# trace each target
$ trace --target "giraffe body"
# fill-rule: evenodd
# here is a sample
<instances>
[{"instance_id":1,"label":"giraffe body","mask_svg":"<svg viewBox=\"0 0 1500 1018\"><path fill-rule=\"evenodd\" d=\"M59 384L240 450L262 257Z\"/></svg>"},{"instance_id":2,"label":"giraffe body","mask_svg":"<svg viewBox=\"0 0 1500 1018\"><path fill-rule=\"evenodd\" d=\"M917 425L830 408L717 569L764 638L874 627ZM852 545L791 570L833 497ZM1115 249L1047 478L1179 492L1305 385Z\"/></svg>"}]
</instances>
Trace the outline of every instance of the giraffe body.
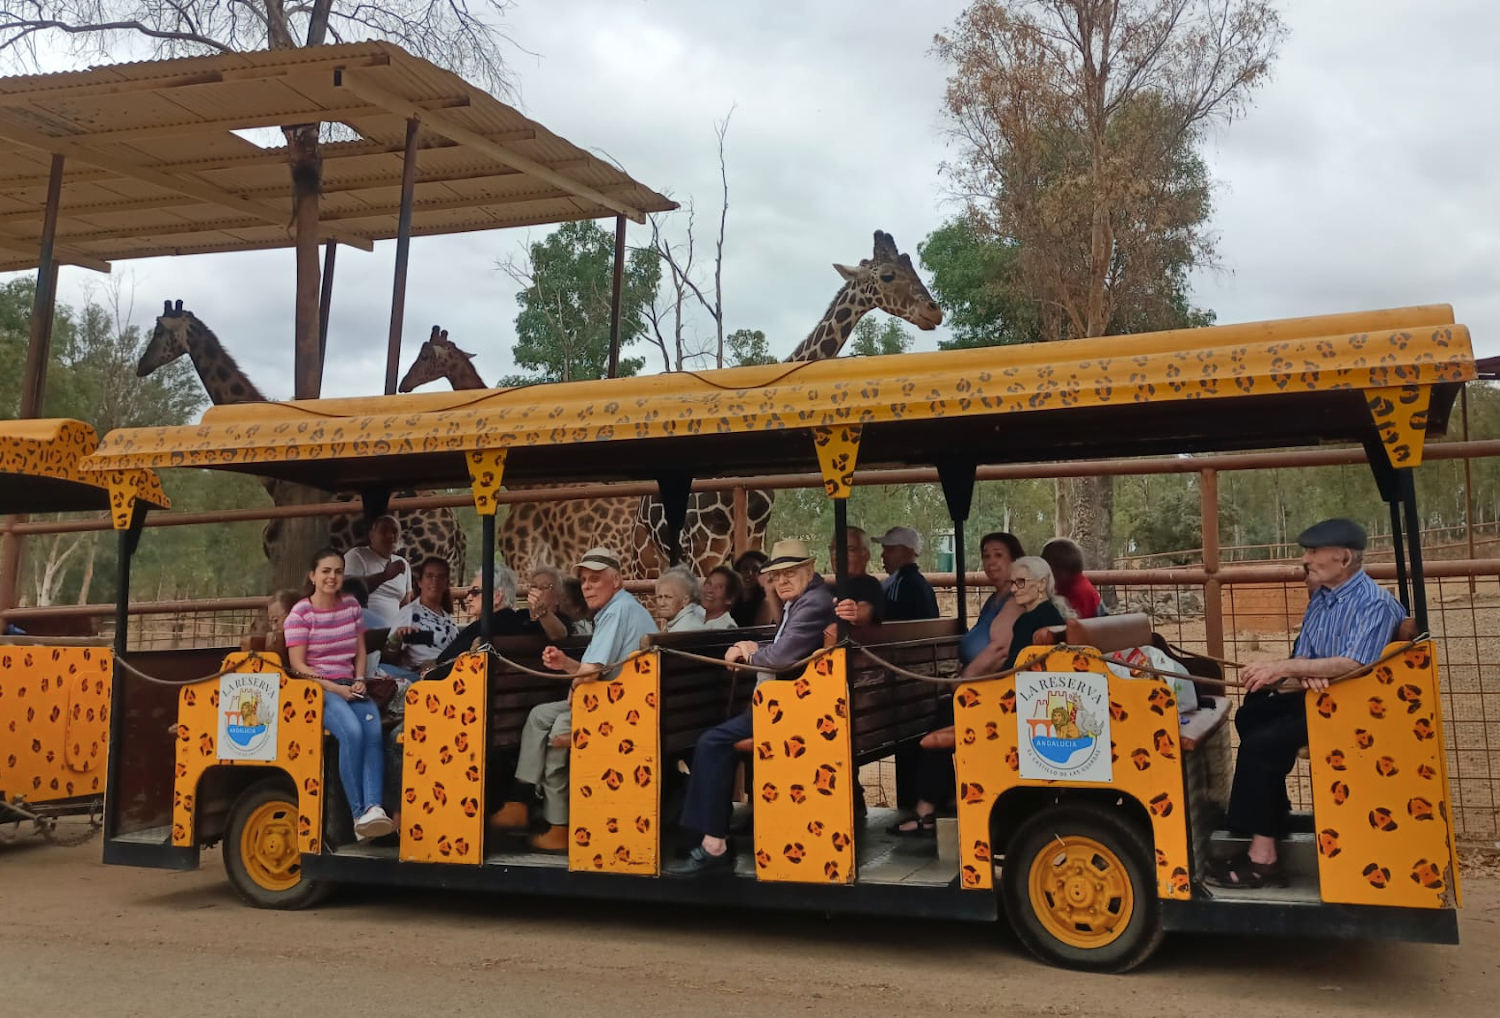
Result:
<instances>
[{"instance_id":1,"label":"giraffe body","mask_svg":"<svg viewBox=\"0 0 1500 1018\"><path fill-rule=\"evenodd\" d=\"M217 336L180 302L167 301L137 368L137 376L144 377L184 355L188 356L214 405L267 401L225 349ZM399 553L415 567L426 557L438 556L449 561L452 577L465 578L466 536L450 509L430 510L398 510L391 513L402 532ZM363 543L365 526L361 514L349 514L328 518L327 543L341 552ZM303 504L325 500L322 494L299 484L270 479L261 479L276 505ZM263 551L275 567L285 565L280 575L301 576L302 562L282 564L279 549L286 539L285 521L272 520L263 531ZM336 500L352 500L355 496L345 493L334 496Z\"/></svg>"}]
</instances>

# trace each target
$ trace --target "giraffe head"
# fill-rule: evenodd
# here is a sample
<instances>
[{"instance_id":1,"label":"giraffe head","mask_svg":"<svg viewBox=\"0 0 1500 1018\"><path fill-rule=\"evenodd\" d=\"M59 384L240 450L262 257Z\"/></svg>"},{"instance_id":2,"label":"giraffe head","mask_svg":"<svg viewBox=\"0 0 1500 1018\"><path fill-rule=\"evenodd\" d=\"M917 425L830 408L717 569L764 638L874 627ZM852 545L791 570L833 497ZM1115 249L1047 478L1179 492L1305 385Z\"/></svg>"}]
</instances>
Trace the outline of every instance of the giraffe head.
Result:
<instances>
[{"instance_id":1,"label":"giraffe head","mask_svg":"<svg viewBox=\"0 0 1500 1018\"><path fill-rule=\"evenodd\" d=\"M943 321L943 313L917 273L909 256L899 251L892 236L878 229L874 234L873 256L852 267L835 263L834 267L861 297L873 301L874 307L907 321L924 331L935 329Z\"/></svg>"},{"instance_id":2,"label":"giraffe head","mask_svg":"<svg viewBox=\"0 0 1500 1018\"><path fill-rule=\"evenodd\" d=\"M427 383L452 376L463 362L471 361L474 355L460 349L448 339L448 332L434 325L429 339L423 343L415 360L403 377L398 388L400 392L407 393Z\"/></svg>"},{"instance_id":3,"label":"giraffe head","mask_svg":"<svg viewBox=\"0 0 1500 1018\"><path fill-rule=\"evenodd\" d=\"M189 352L188 335L191 326L198 321L192 312L184 310L180 299L174 304L169 300L164 302L164 313L157 318L153 334L137 366L137 376L143 378Z\"/></svg>"}]
</instances>

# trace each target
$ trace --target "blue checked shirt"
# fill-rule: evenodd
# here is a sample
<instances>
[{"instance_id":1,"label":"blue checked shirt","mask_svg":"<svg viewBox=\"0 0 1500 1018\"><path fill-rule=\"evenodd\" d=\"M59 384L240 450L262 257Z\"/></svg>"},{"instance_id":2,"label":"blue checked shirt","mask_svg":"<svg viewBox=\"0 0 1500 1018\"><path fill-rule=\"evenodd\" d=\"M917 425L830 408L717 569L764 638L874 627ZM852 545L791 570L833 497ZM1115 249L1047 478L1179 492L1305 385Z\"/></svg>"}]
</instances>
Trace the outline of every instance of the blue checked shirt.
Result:
<instances>
[{"instance_id":1,"label":"blue checked shirt","mask_svg":"<svg viewBox=\"0 0 1500 1018\"><path fill-rule=\"evenodd\" d=\"M1294 657L1313 659L1348 657L1366 666L1377 660L1407 613L1399 601L1362 571L1335 588L1321 587L1312 596L1293 652Z\"/></svg>"}]
</instances>

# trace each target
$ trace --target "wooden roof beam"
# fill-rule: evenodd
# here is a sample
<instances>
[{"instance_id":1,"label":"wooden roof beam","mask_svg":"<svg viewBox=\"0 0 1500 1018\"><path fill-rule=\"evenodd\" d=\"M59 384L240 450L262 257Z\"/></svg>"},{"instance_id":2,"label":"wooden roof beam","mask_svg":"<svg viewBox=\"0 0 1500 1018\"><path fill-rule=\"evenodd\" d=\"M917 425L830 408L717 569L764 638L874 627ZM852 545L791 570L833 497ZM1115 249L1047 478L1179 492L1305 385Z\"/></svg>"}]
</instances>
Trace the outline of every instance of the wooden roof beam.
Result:
<instances>
[{"instance_id":1,"label":"wooden roof beam","mask_svg":"<svg viewBox=\"0 0 1500 1018\"><path fill-rule=\"evenodd\" d=\"M390 56L385 53L373 53L362 56L327 58L280 65L261 65L103 82L85 85L51 84L42 88L20 91L0 92L0 107L23 106L60 99L69 100L92 97L149 92L165 92L178 88L218 84L228 81L284 77L323 72L337 67L358 68L390 65Z\"/></svg>"},{"instance_id":2,"label":"wooden roof beam","mask_svg":"<svg viewBox=\"0 0 1500 1018\"><path fill-rule=\"evenodd\" d=\"M111 266L109 262L62 244L55 244L53 251L55 257L61 263L75 265L107 274L111 272ZM15 252L28 256L31 265L35 266L40 257L40 246L38 241L18 237L5 233L0 235L0 250Z\"/></svg>"},{"instance_id":3,"label":"wooden roof beam","mask_svg":"<svg viewBox=\"0 0 1500 1018\"><path fill-rule=\"evenodd\" d=\"M285 148L278 147L254 152L172 164L172 171L179 173L196 173L220 170L285 165ZM324 163L345 159L373 157L404 152L405 144L368 141L326 143L320 146ZM0 182L0 194L10 194L34 188L47 187L48 175L43 173L27 177L15 177ZM108 181L117 175L103 170L70 170L66 176L66 184ZM536 130L524 129L485 135L490 140L501 144L536 140ZM448 138L428 138L418 143L419 151L440 150L462 147ZM571 159L544 163L555 168L562 168L587 165L587 161ZM520 172L507 168L491 173L496 176ZM399 171L396 176L399 185Z\"/></svg>"},{"instance_id":4,"label":"wooden roof beam","mask_svg":"<svg viewBox=\"0 0 1500 1018\"><path fill-rule=\"evenodd\" d=\"M640 223L645 223L644 212L628 203L605 195L596 189L578 182L506 147L488 140L483 135L455 123L440 113L424 111L417 104L383 88L357 72L344 69L335 71L334 85L403 117L419 119L424 127L498 161Z\"/></svg>"},{"instance_id":5,"label":"wooden roof beam","mask_svg":"<svg viewBox=\"0 0 1500 1018\"><path fill-rule=\"evenodd\" d=\"M71 136L75 140L96 144L136 141L142 139L188 135L214 131L226 131L320 122L345 122L354 118L373 116L391 117L390 112L371 103L358 106L327 109L310 106L297 110L167 125L157 125L93 132ZM423 101L420 105L425 109L459 108L469 105L469 96L461 95Z\"/></svg>"},{"instance_id":6,"label":"wooden roof beam","mask_svg":"<svg viewBox=\"0 0 1500 1018\"><path fill-rule=\"evenodd\" d=\"M209 184L186 177L179 177L135 164L69 139L55 138L0 120L0 138L19 144L71 158L167 190L193 196L207 203L217 205L285 227L290 217L289 213L231 193ZM367 237L335 230L327 235L341 243L367 251L373 251L373 243Z\"/></svg>"}]
</instances>

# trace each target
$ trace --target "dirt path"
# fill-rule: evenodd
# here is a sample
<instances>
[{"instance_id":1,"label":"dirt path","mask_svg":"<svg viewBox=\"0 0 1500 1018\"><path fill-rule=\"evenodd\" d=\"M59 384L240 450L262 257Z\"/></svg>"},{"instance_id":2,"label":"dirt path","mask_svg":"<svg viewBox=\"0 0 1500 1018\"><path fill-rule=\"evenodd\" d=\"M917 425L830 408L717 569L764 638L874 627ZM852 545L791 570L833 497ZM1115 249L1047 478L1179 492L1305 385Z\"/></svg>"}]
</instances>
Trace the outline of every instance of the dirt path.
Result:
<instances>
[{"instance_id":1,"label":"dirt path","mask_svg":"<svg viewBox=\"0 0 1500 1018\"><path fill-rule=\"evenodd\" d=\"M1493 874L1467 879L1460 947L1292 942L1234 938L1172 938L1144 969L1125 977L1083 976L1042 967L1000 930L970 924L836 919L769 913L720 913L425 892L347 891L314 913L278 913L242 908L228 890L216 852L205 852L201 871L183 874L101 866L98 843L66 851L41 845L0 846L0 997L7 1015L200 1016L230 1018L284 1014L323 1018L345 1015L706 1016L1003 1014L1009 1017L1112 1014L1139 1018L1367 1014L1445 1016L1493 1015L1500 962L1500 879Z\"/></svg>"}]
</instances>

